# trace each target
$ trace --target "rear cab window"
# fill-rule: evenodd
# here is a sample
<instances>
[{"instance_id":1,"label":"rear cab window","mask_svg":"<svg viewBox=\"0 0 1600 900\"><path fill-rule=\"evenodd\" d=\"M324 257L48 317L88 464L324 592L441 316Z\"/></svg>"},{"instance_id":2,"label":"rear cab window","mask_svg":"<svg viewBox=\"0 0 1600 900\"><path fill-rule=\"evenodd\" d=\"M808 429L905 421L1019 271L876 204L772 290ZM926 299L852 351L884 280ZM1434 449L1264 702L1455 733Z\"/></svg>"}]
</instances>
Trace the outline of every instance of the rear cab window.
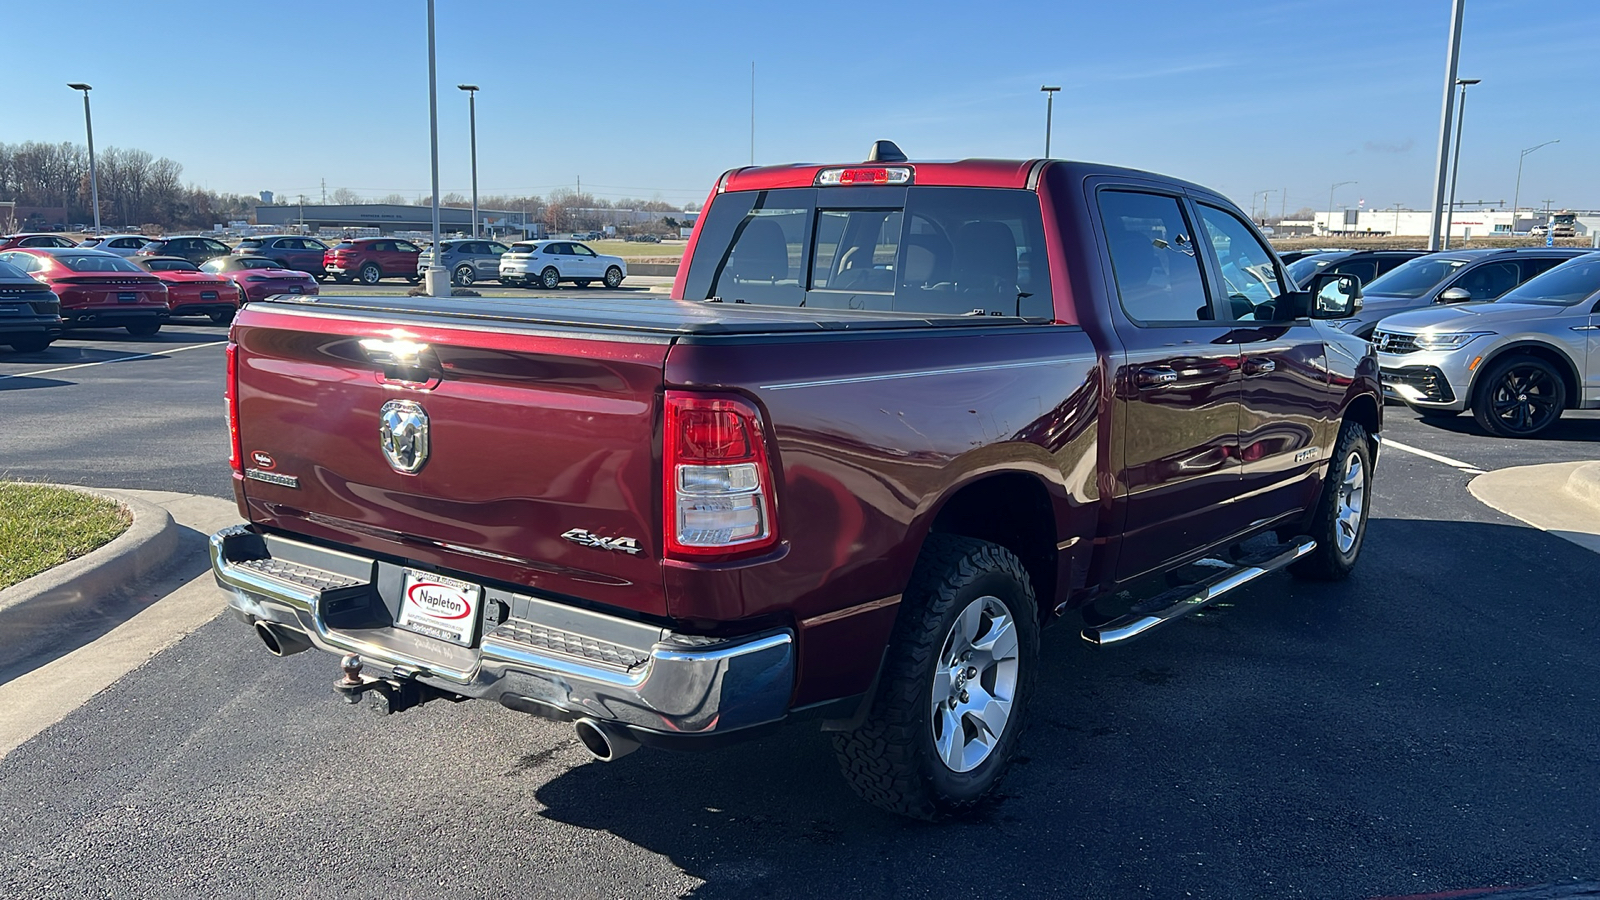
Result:
<instances>
[{"instance_id":1,"label":"rear cab window","mask_svg":"<svg viewBox=\"0 0 1600 900\"><path fill-rule=\"evenodd\" d=\"M707 213L685 286L685 298L792 307L869 310L939 315L994 315L1049 320L1053 311L1038 194L1027 190L913 186L885 187L794 188L736 192L720 195Z\"/></svg>"}]
</instances>

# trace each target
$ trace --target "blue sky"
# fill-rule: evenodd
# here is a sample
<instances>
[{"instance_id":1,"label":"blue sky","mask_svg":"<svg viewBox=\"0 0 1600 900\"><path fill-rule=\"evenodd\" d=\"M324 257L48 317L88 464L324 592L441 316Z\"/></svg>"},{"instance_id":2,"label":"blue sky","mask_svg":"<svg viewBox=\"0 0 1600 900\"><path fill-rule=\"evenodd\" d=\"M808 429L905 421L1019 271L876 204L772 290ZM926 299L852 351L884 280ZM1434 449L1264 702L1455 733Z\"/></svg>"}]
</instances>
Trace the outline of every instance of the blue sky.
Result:
<instances>
[{"instance_id":1,"label":"blue sky","mask_svg":"<svg viewBox=\"0 0 1600 900\"><path fill-rule=\"evenodd\" d=\"M442 190L468 193L467 103L456 83L478 82L480 192L537 193L578 184L601 196L701 201L719 172L750 160L750 65L756 63L756 162L857 161L877 137L894 139L914 158L1042 156L1045 109L1041 83L1057 84L1053 155L1154 169L1218 188L1249 210L1253 192L1270 191L1267 206L1326 208L1330 183L1355 180L1337 194L1338 205L1426 207L1432 188L1450 4L1447 0L1262 0L962 3L477 3L437 0ZM424 0L165 2L102 4L63 20L60 4L5 4L7 100L0 141L82 141L82 108L66 81L92 83L97 144L136 147L182 162L185 180L221 191L319 196L322 181L370 196L426 194L429 184ZM1468 0L1460 75L1484 80L1469 93L1458 199L1511 200L1520 148L1561 139L1526 159L1523 205L1553 197L1557 206L1600 208L1600 182L1592 159L1600 129L1592 60L1600 44L1600 4Z\"/></svg>"}]
</instances>

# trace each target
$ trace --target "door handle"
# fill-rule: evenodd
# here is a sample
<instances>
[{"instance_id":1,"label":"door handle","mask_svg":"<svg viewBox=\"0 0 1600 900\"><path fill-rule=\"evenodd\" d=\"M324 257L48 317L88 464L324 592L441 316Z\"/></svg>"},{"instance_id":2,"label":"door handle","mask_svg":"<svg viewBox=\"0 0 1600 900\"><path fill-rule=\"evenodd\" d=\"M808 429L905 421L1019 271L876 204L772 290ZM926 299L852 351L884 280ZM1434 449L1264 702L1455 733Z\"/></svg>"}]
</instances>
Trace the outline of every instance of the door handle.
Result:
<instances>
[{"instance_id":1,"label":"door handle","mask_svg":"<svg viewBox=\"0 0 1600 900\"><path fill-rule=\"evenodd\" d=\"M1137 370L1135 378L1136 385L1141 388L1156 388L1168 386L1178 382L1179 376L1175 370L1169 367L1145 367Z\"/></svg>"},{"instance_id":2,"label":"door handle","mask_svg":"<svg viewBox=\"0 0 1600 900\"><path fill-rule=\"evenodd\" d=\"M1246 376L1268 374L1274 372L1276 367L1275 362L1270 359L1252 359L1245 362L1245 372Z\"/></svg>"}]
</instances>

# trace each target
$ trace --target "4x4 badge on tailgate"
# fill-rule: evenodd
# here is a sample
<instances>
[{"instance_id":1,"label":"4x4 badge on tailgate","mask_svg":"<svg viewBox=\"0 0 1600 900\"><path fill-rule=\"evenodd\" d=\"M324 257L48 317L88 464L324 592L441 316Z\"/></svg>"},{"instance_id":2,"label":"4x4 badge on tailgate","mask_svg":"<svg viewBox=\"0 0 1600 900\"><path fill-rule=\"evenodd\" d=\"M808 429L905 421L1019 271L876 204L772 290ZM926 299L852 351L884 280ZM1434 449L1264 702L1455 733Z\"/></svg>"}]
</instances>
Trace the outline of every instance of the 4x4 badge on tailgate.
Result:
<instances>
[{"instance_id":1,"label":"4x4 badge on tailgate","mask_svg":"<svg viewBox=\"0 0 1600 900\"><path fill-rule=\"evenodd\" d=\"M384 404L380 411L380 445L389 464L398 472L414 474L422 468L429 456L429 428L428 417L419 403L407 400L393 400Z\"/></svg>"},{"instance_id":2,"label":"4x4 badge on tailgate","mask_svg":"<svg viewBox=\"0 0 1600 900\"><path fill-rule=\"evenodd\" d=\"M605 550L612 550L637 555L643 552L637 545L637 538L623 537L608 538L599 536L581 528L574 528L563 533L561 537L582 546Z\"/></svg>"}]
</instances>

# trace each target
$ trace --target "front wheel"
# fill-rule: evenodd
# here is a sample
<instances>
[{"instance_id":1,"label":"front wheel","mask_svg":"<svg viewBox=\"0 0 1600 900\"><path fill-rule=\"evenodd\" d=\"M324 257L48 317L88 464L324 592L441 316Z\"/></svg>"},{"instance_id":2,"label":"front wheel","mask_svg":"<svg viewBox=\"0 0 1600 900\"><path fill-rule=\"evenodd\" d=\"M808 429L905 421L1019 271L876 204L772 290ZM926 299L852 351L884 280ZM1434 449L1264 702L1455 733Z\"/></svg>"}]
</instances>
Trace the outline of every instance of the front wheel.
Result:
<instances>
[{"instance_id":1,"label":"front wheel","mask_svg":"<svg viewBox=\"0 0 1600 900\"><path fill-rule=\"evenodd\" d=\"M363 266L360 270L360 279L363 284L370 285L374 285L378 284L382 277L382 272L379 266L373 263L370 263Z\"/></svg>"},{"instance_id":2,"label":"front wheel","mask_svg":"<svg viewBox=\"0 0 1600 900\"><path fill-rule=\"evenodd\" d=\"M125 326L130 335L141 337L153 336L159 332L161 328L161 322L142 322Z\"/></svg>"},{"instance_id":3,"label":"front wheel","mask_svg":"<svg viewBox=\"0 0 1600 900\"><path fill-rule=\"evenodd\" d=\"M1372 453L1369 435L1361 424L1347 421L1342 425L1335 452L1307 533L1317 541L1316 549L1290 565L1289 572L1307 580L1332 581L1342 580L1350 574L1358 558L1364 539L1371 498Z\"/></svg>"},{"instance_id":4,"label":"front wheel","mask_svg":"<svg viewBox=\"0 0 1600 900\"><path fill-rule=\"evenodd\" d=\"M1546 361L1532 356L1519 356L1498 363L1486 373L1475 392L1472 404L1474 417L1481 426L1494 435L1505 437L1531 437L1549 428L1559 419L1565 407L1565 384L1559 372Z\"/></svg>"},{"instance_id":5,"label":"front wheel","mask_svg":"<svg viewBox=\"0 0 1600 900\"><path fill-rule=\"evenodd\" d=\"M834 735L833 746L844 776L856 793L879 808L916 818L936 819L974 806L999 784L1018 745L1035 674L1039 635L1033 588L1020 559L1002 546L971 538L937 534L928 537L904 596L876 696L866 720L855 730Z\"/></svg>"},{"instance_id":6,"label":"front wheel","mask_svg":"<svg viewBox=\"0 0 1600 900\"><path fill-rule=\"evenodd\" d=\"M541 273L540 280L542 287L548 290L554 290L558 288L561 280L558 270L553 267L548 267Z\"/></svg>"},{"instance_id":7,"label":"front wheel","mask_svg":"<svg viewBox=\"0 0 1600 900\"><path fill-rule=\"evenodd\" d=\"M225 325L231 323L235 315L235 311L229 310L227 311L216 311L208 314L211 322L217 325Z\"/></svg>"},{"instance_id":8,"label":"front wheel","mask_svg":"<svg viewBox=\"0 0 1600 900\"><path fill-rule=\"evenodd\" d=\"M620 267L612 266L607 269L604 276L604 283L606 287L614 289L619 286L624 277Z\"/></svg>"}]
</instances>

